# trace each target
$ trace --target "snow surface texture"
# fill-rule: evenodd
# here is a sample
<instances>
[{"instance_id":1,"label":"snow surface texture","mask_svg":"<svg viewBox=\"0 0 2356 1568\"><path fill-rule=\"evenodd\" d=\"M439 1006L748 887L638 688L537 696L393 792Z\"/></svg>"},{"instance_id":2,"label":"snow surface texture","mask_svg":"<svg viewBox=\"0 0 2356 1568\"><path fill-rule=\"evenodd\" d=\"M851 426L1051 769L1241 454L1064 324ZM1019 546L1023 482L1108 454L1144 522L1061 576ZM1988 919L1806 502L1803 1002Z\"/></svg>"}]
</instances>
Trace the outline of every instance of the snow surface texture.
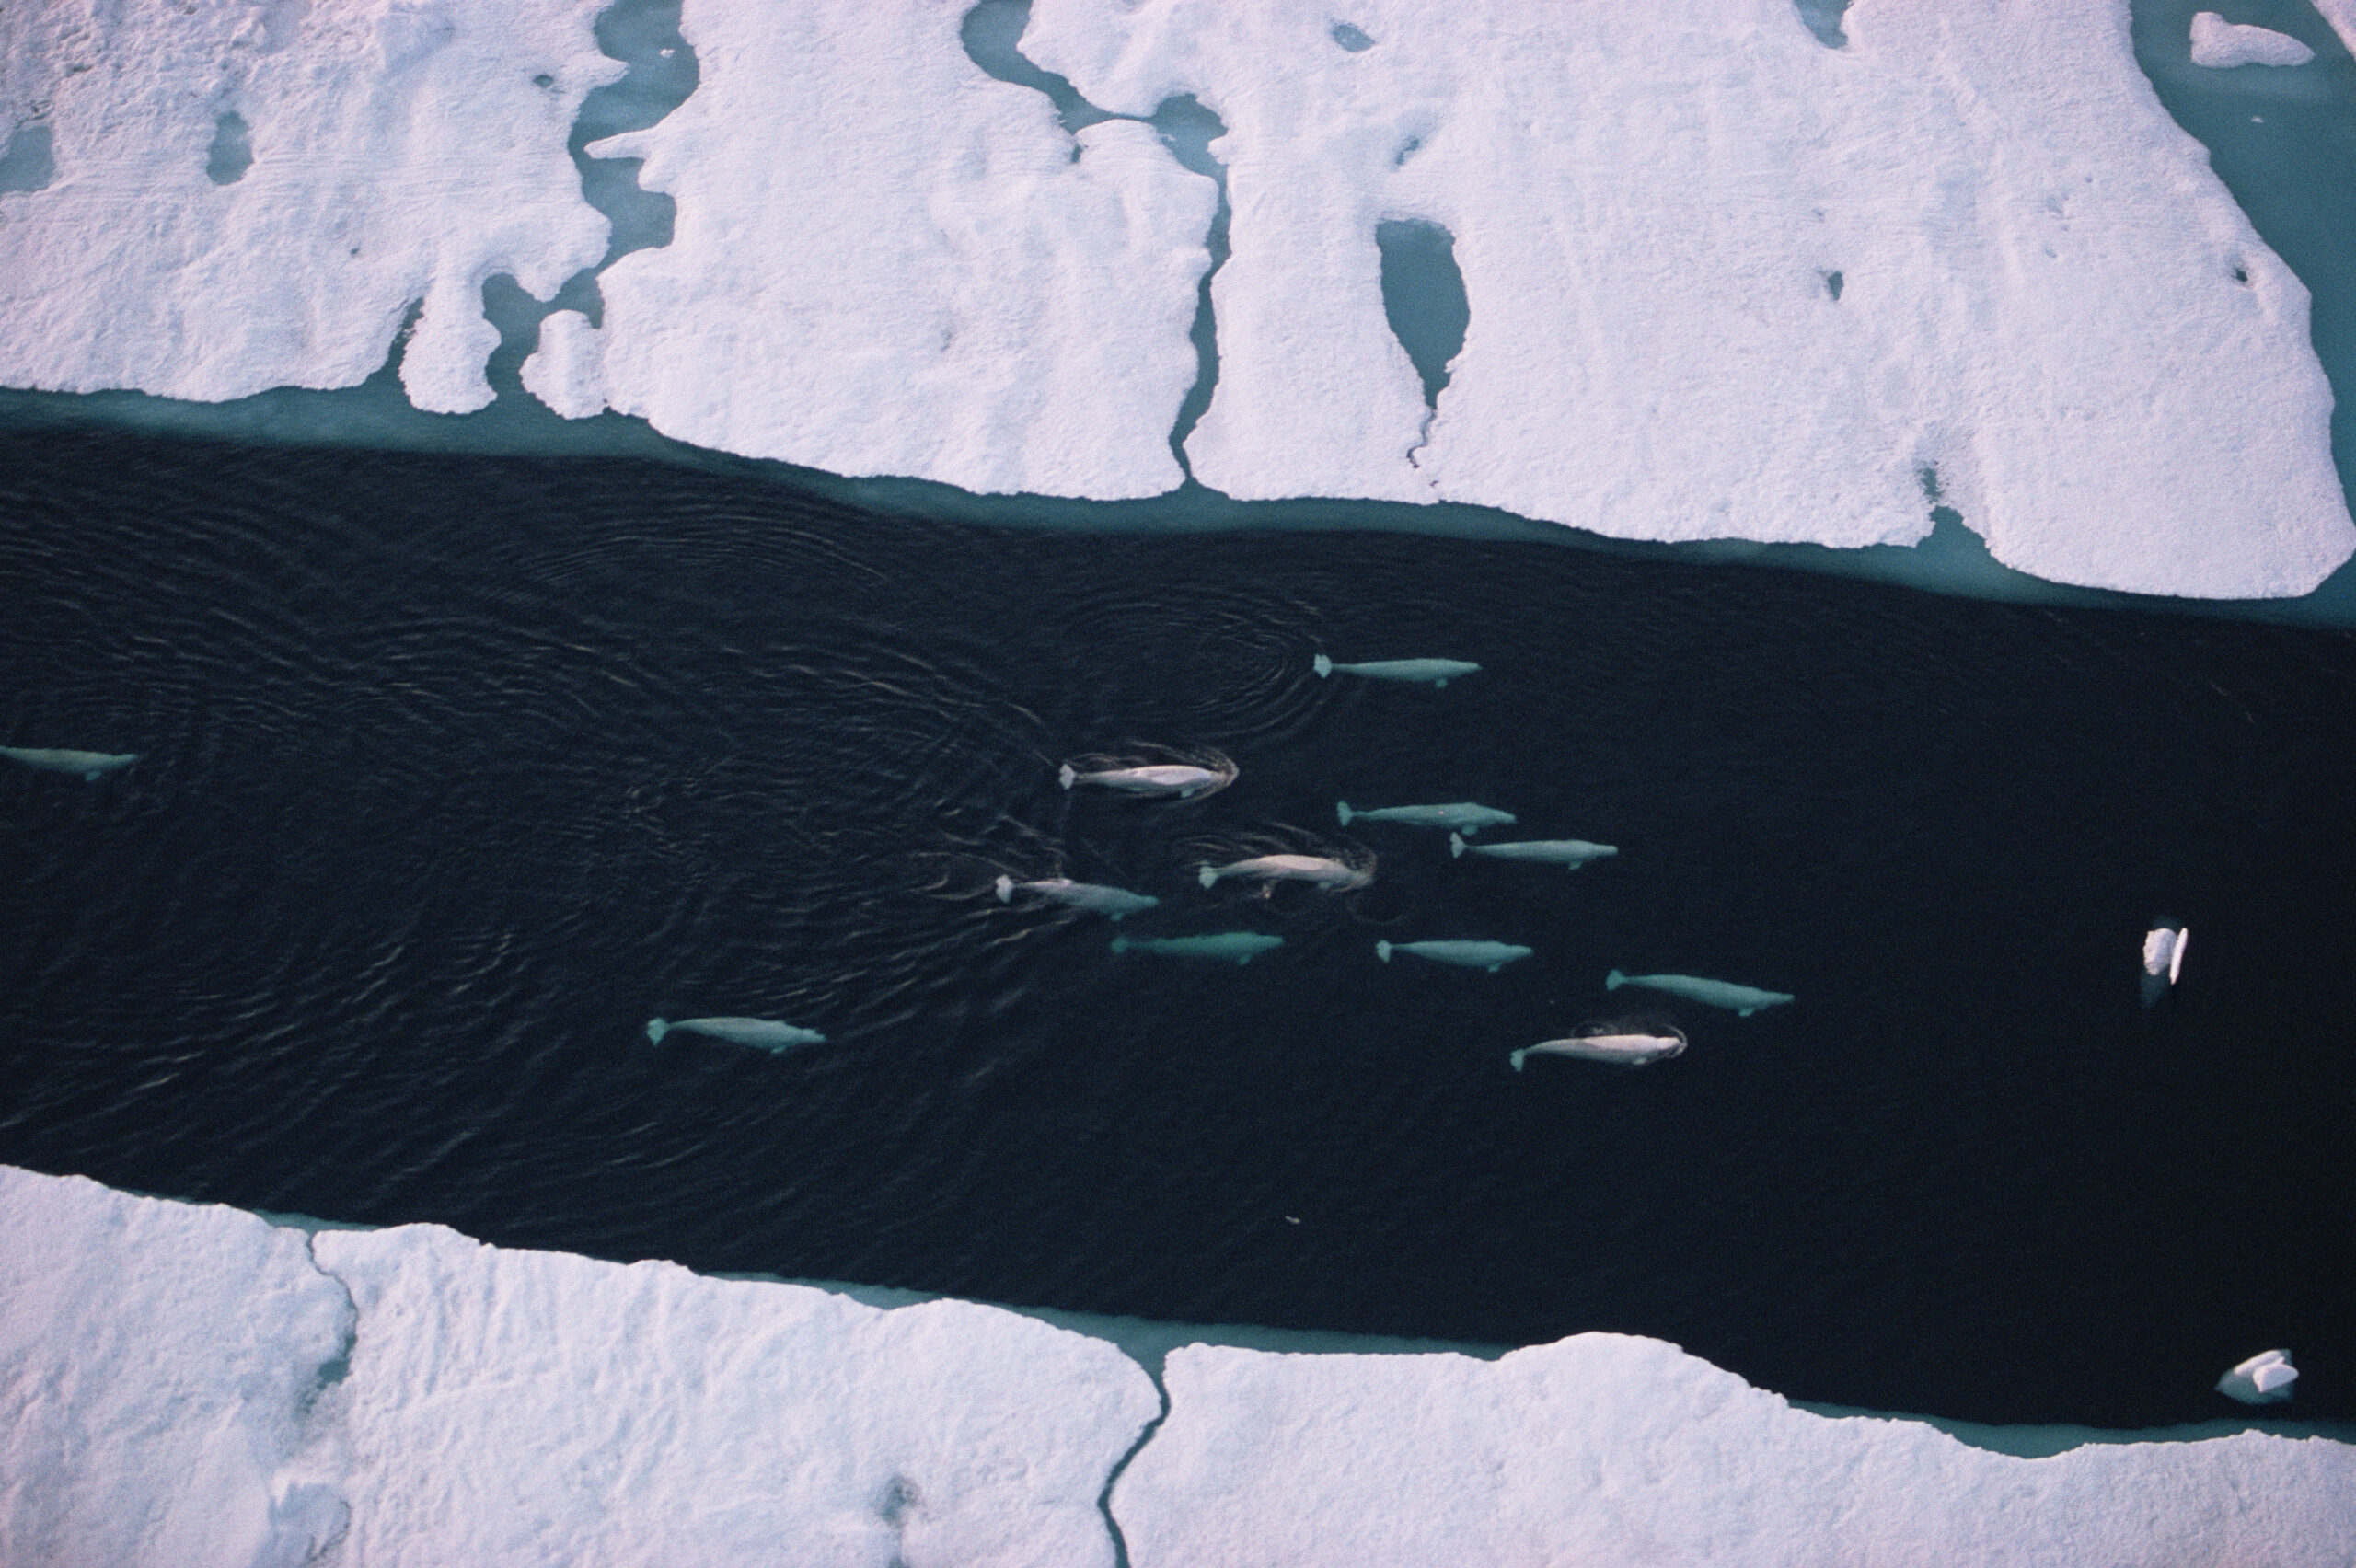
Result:
<instances>
[{"instance_id":1,"label":"snow surface texture","mask_svg":"<svg viewBox=\"0 0 2356 1568\"><path fill-rule=\"evenodd\" d=\"M585 201L566 143L583 96L625 69L596 49L590 22L606 0L366 0L307 6L299 0L192 0L181 5L50 0L0 7L0 135L39 134L50 164L37 189L0 189L0 384L64 391L128 388L214 402L278 386L353 386L381 367L410 308L423 302L401 364L410 401L430 411L468 412L492 399L483 367L499 337L480 309L483 281L503 271L540 299L604 256L609 225Z\"/></svg>"},{"instance_id":2,"label":"snow surface texture","mask_svg":"<svg viewBox=\"0 0 2356 1568\"><path fill-rule=\"evenodd\" d=\"M2312 4L2344 46L2352 53L2356 53L2356 0L2311 0Z\"/></svg>"},{"instance_id":3,"label":"snow surface texture","mask_svg":"<svg viewBox=\"0 0 2356 1568\"><path fill-rule=\"evenodd\" d=\"M1215 0L1036 0L1023 52L1104 109L1133 114L1189 92L1224 120L1233 255L1213 282L1221 364L1213 403L1186 444L1197 478L1240 498L1319 494L1473 502L1621 536L1910 543L1925 534L1934 500L1957 509L2003 562L2058 582L2200 597L2302 594L2356 548L2328 449L2329 391L2307 340L2307 292L2256 235L2133 62L2125 0L1861 0L1845 13L1846 47L1825 48L1785 0L1674 0L1618 10L1604 28L1581 9L1500 1L1365 0L1347 16L1371 46L1339 45L1325 0L1236 6ZM1470 302L1471 328L1429 427L1415 369L1384 327L1374 233L1383 219L1425 220L1450 232Z\"/></svg>"},{"instance_id":4,"label":"snow surface texture","mask_svg":"<svg viewBox=\"0 0 2356 1568\"><path fill-rule=\"evenodd\" d=\"M0 1167L0 1562L231 1568L356 1565L745 1563L1109 1566L1115 1552L1099 1499L1160 1406L1146 1372L1110 1344L987 1306L944 1300L885 1310L805 1286L704 1278L675 1266L488 1248L434 1225L305 1234L232 1209L133 1197L87 1182ZM1461 1355L1289 1355L1187 1345L1162 1361L1172 1413L1121 1475L1111 1504L1138 1566L1495 1562L2136 1564L2345 1562L2356 1546L2356 1446L2247 1433L2207 1442L2094 1446L2032 1461L1970 1448L1919 1422L1815 1416L1657 1341L1590 1333L1485 1362Z\"/></svg>"},{"instance_id":5,"label":"snow surface texture","mask_svg":"<svg viewBox=\"0 0 2356 1568\"><path fill-rule=\"evenodd\" d=\"M2177 1565L2194 1562L2344 1565L2356 1549L2356 1447L2245 1433L2211 1443L2090 1446L2033 1461L1972 1449L1917 1422L1817 1417L1658 1341L1592 1332L1484 1363L1461 1356L1280 1355L1197 1345L1172 1351L1163 1366L1172 1414L1115 1482L1111 1502L1136 1568L1264 1562L1296 1568L1427 1568L1431 1563L1890 1564L1946 1563Z\"/></svg>"},{"instance_id":6,"label":"snow surface texture","mask_svg":"<svg viewBox=\"0 0 2356 1568\"><path fill-rule=\"evenodd\" d=\"M1098 1503L1107 1477L1160 1407L1147 1374L1112 1346L992 1308L945 1300L886 1312L809 1287L707 1279L664 1262L626 1266L560 1254L491 1249L433 1226L304 1235L237 1211L129 1197L87 1182L0 1170L0 1562L291 1568L341 1532L338 1565L814 1563L922 1568L1030 1564L1110 1568L1114 1548Z\"/></svg>"},{"instance_id":7,"label":"snow surface texture","mask_svg":"<svg viewBox=\"0 0 2356 1568\"><path fill-rule=\"evenodd\" d=\"M2190 56L2196 65L2223 69L2251 63L2271 66L2298 66L2314 59L2314 51L2295 38L2261 27L2229 23L2217 12L2196 13L2189 29Z\"/></svg>"},{"instance_id":8,"label":"snow surface texture","mask_svg":"<svg viewBox=\"0 0 2356 1568\"><path fill-rule=\"evenodd\" d=\"M538 375L567 390L560 413L586 409L587 366L601 348L604 400L680 440L857 476L898 475L942 480L976 491L1117 498L1163 493L1184 478L1168 438L1197 366L1189 338L1218 192L1213 181L1183 169L1149 126L1123 121L1064 132L1045 95L989 78L964 53L959 28L969 0L817 0L783 6L688 0L680 25L701 70L697 92L655 127L593 144L593 157L644 157L639 184L678 202L673 244L624 257L601 276L606 318L594 344L575 327Z\"/></svg>"}]
</instances>

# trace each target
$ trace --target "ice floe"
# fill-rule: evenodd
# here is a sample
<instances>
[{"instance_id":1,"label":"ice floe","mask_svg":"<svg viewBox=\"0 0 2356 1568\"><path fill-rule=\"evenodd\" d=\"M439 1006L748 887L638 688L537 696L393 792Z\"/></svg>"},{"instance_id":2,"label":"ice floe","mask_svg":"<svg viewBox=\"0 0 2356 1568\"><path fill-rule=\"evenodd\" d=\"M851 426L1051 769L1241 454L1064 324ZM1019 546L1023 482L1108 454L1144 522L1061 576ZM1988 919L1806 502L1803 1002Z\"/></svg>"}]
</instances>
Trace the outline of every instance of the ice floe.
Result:
<instances>
[{"instance_id":1,"label":"ice floe","mask_svg":"<svg viewBox=\"0 0 2356 1568\"><path fill-rule=\"evenodd\" d=\"M2258 26L2230 23L2219 13L2203 11L2194 15L2189 30L2190 56L2196 65L2213 68L2229 68L2250 63L2270 66L2298 66L2314 59L2314 51L2293 37Z\"/></svg>"},{"instance_id":2,"label":"ice floe","mask_svg":"<svg viewBox=\"0 0 2356 1568\"><path fill-rule=\"evenodd\" d=\"M240 1211L141 1197L0 1166L0 1562L230 1568L386 1563L694 1562L1109 1566L1117 1522L1135 1564L1595 1562L2145 1563L2345 1562L2356 1446L2245 1432L2223 1440L2084 1447L2033 1461L1968 1447L1920 1421L1812 1415L1661 1342L1596 1332L1484 1361L1461 1355L1282 1354L1205 1345L1180 1326L1071 1317L1081 1334L991 1306L947 1300L873 1307L830 1290L482 1245L438 1226L296 1230ZM1159 1368L1172 1413L1139 1447L1162 1402L1140 1364L1102 1334Z\"/></svg>"},{"instance_id":3,"label":"ice floe","mask_svg":"<svg viewBox=\"0 0 2356 1568\"><path fill-rule=\"evenodd\" d=\"M2246 1433L2218 1441L2082 1447L2038 1460L1986 1452L1914 1421L1816 1416L1659 1341L1593 1332L1484 1362L1462 1356L1281 1355L1198 1345L1171 1351L1162 1369L1172 1413L1114 1483L1111 1504L1136 1568L1252 1562L1307 1568L1420 1568L1435 1562L1956 1563L2171 1565L2189 1562L2344 1563L2355 1534L2347 1500L2356 1494L2356 1446Z\"/></svg>"},{"instance_id":4,"label":"ice floe","mask_svg":"<svg viewBox=\"0 0 2356 1568\"><path fill-rule=\"evenodd\" d=\"M1106 110L1135 114L1188 92L1224 120L1233 255L1215 279L1219 382L1186 447L1197 478L1239 498L1330 495L1472 502L1624 537L1909 543L1926 534L1934 502L1956 509L2004 563L2060 582L2210 598L2303 593L2356 548L2327 446L2330 394L2307 340L2307 292L2256 236L2191 139L2169 120L2131 56L2125 0L2014 7L1985 0L1878 0L1849 8L1844 48L1826 48L1784 0L1678 0L1627 9L1603 29L1576 8L1372 0L1350 15L1370 46L1340 48L1325 5L1036 0L1023 51ZM1377 227L1402 219L1446 229L1470 304L1470 328L1433 413L1381 307Z\"/></svg>"},{"instance_id":5,"label":"ice floe","mask_svg":"<svg viewBox=\"0 0 2356 1568\"><path fill-rule=\"evenodd\" d=\"M678 202L673 243L624 257L600 277L606 306L600 349L605 400L683 441L850 474L941 479L971 490L1112 498L1161 494L1182 482L1168 436L1197 368L1190 333L1217 197L1214 182L1184 169L1148 125L1113 121L1067 133L1044 94L991 79L964 53L954 0L827 0L783 7L689 1L680 24L702 70L697 92L655 127L592 144L592 156L643 157L639 183Z\"/></svg>"},{"instance_id":6,"label":"ice floe","mask_svg":"<svg viewBox=\"0 0 2356 1568\"><path fill-rule=\"evenodd\" d=\"M484 280L504 272L543 300L605 254L607 221L584 201L566 142L583 97L624 70L596 49L590 23L606 0L511 6L497 0L364 0L336 6L260 0L132 6L64 0L0 9L0 121L13 144L37 129L47 167L0 190L0 385L68 391L127 388L213 402L279 386L353 386L379 369L411 308L417 307L401 369L410 401L425 410L463 413L491 401L483 364L499 338L481 312Z\"/></svg>"}]
</instances>

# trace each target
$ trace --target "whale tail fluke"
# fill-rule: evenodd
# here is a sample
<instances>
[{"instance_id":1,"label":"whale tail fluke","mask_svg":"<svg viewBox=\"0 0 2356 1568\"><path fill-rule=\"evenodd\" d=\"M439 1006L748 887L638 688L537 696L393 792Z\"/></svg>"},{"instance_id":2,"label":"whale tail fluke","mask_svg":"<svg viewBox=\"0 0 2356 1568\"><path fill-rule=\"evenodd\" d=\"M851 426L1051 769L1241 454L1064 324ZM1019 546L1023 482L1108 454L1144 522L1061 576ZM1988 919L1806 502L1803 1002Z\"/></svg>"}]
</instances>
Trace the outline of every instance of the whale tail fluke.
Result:
<instances>
[{"instance_id":1,"label":"whale tail fluke","mask_svg":"<svg viewBox=\"0 0 2356 1568\"><path fill-rule=\"evenodd\" d=\"M658 1017L649 1020L646 1026L646 1034L652 1043L658 1044L662 1042L671 1026L664 1020Z\"/></svg>"},{"instance_id":2,"label":"whale tail fluke","mask_svg":"<svg viewBox=\"0 0 2356 1568\"><path fill-rule=\"evenodd\" d=\"M1627 983L1627 978L1622 971L1615 968L1609 972L1606 982L1606 990L1616 990Z\"/></svg>"},{"instance_id":3,"label":"whale tail fluke","mask_svg":"<svg viewBox=\"0 0 2356 1568\"><path fill-rule=\"evenodd\" d=\"M1344 826L1349 825L1355 813L1345 801L1337 801L1336 813L1339 824Z\"/></svg>"},{"instance_id":4,"label":"whale tail fluke","mask_svg":"<svg viewBox=\"0 0 2356 1568\"><path fill-rule=\"evenodd\" d=\"M1451 831L1449 839L1451 857L1461 859L1466 851L1466 844L1461 833Z\"/></svg>"},{"instance_id":5,"label":"whale tail fluke","mask_svg":"<svg viewBox=\"0 0 2356 1568\"><path fill-rule=\"evenodd\" d=\"M1334 666L1329 655L1320 652L1313 659L1313 669L1320 677L1330 677Z\"/></svg>"},{"instance_id":6,"label":"whale tail fluke","mask_svg":"<svg viewBox=\"0 0 2356 1568\"><path fill-rule=\"evenodd\" d=\"M1077 778L1077 771L1071 764L1068 762L1061 766L1058 776L1060 785L1067 792L1072 789Z\"/></svg>"},{"instance_id":7,"label":"whale tail fluke","mask_svg":"<svg viewBox=\"0 0 2356 1568\"><path fill-rule=\"evenodd\" d=\"M1519 1073L1523 1068L1524 1060L1528 1053L1528 1048L1515 1050L1510 1053L1509 1058L1512 1069Z\"/></svg>"},{"instance_id":8,"label":"whale tail fluke","mask_svg":"<svg viewBox=\"0 0 2356 1568\"><path fill-rule=\"evenodd\" d=\"M1392 946L1387 940L1378 940L1376 947L1377 954L1380 961L1386 963L1390 962Z\"/></svg>"},{"instance_id":9,"label":"whale tail fluke","mask_svg":"<svg viewBox=\"0 0 2356 1568\"><path fill-rule=\"evenodd\" d=\"M996 879L994 886L997 898L1002 904L1010 904L1013 884L1011 875L1002 874Z\"/></svg>"},{"instance_id":10,"label":"whale tail fluke","mask_svg":"<svg viewBox=\"0 0 2356 1568\"><path fill-rule=\"evenodd\" d=\"M1199 869L1197 881L1204 889L1210 889L1218 882L1219 878L1217 869L1207 863Z\"/></svg>"}]
</instances>

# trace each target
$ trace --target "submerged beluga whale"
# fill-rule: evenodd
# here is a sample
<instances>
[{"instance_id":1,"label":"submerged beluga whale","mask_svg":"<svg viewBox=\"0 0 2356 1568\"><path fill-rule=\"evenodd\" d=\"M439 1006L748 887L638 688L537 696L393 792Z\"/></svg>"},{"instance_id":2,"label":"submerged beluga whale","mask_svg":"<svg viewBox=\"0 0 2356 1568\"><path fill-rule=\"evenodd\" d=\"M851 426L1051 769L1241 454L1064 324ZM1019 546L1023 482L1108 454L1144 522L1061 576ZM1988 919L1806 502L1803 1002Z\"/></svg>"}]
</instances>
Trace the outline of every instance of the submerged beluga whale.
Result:
<instances>
[{"instance_id":1,"label":"submerged beluga whale","mask_svg":"<svg viewBox=\"0 0 2356 1568\"><path fill-rule=\"evenodd\" d=\"M1794 996L1717 980L1676 974L1628 975L1615 968L1607 975L1606 989L1617 989L1623 986L1634 986L1675 995L1698 1003L1736 1011L1738 1016L1746 1016L1765 1008L1790 1003L1796 999Z\"/></svg>"},{"instance_id":2,"label":"submerged beluga whale","mask_svg":"<svg viewBox=\"0 0 2356 1568\"><path fill-rule=\"evenodd\" d=\"M1115 936L1110 949L1115 954L1135 951L1150 952L1174 957L1231 962L1243 966L1261 953L1284 945L1283 937L1259 932L1237 931L1190 936L1134 939Z\"/></svg>"},{"instance_id":3,"label":"submerged beluga whale","mask_svg":"<svg viewBox=\"0 0 2356 1568\"><path fill-rule=\"evenodd\" d=\"M1158 906L1160 898L1110 886L1082 882L1061 877L1017 882L1011 875L1000 874L993 886L999 903L1009 904L1017 891L1086 912L1103 914L1116 921L1129 914Z\"/></svg>"},{"instance_id":4,"label":"submerged beluga whale","mask_svg":"<svg viewBox=\"0 0 2356 1568\"><path fill-rule=\"evenodd\" d=\"M1196 876L1200 885L1207 889L1229 879L1261 882L1265 894L1279 881L1299 882L1328 891L1345 891L1366 886L1373 881L1372 858L1369 855L1360 865L1330 856L1279 853L1256 856L1222 865L1202 864Z\"/></svg>"},{"instance_id":5,"label":"submerged beluga whale","mask_svg":"<svg viewBox=\"0 0 2356 1568\"><path fill-rule=\"evenodd\" d=\"M1492 858L1530 863L1559 864L1575 870L1593 859L1617 856L1618 847L1582 840L1522 840L1475 846L1467 844L1461 834L1450 833L1451 857L1460 858L1468 852Z\"/></svg>"},{"instance_id":6,"label":"submerged beluga whale","mask_svg":"<svg viewBox=\"0 0 2356 1568\"><path fill-rule=\"evenodd\" d=\"M1398 943L1380 940L1375 947L1379 960L1388 964L1393 952L1403 952L1444 964L1482 969L1494 974L1507 964L1531 956L1533 950L1529 947L1488 940L1444 940Z\"/></svg>"},{"instance_id":7,"label":"submerged beluga whale","mask_svg":"<svg viewBox=\"0 0 2356 1568\"><path fill-rule=\"evenodd\" d=\"M137 754L110 754L65 749L0 746L0 756L41 770L77 775L86 780L95 780L103 775L126 767L137 760Z\"/></svg>"},{"instance_id":8,"label":"submerged beluga whale","mask_svg":"<svg viewBox=\"0 0 2356 1568\"><path fill-rule=\"evenodd\" d=\"M1683 1053L1689 1041L1682 1032L1673 1028L1635 1030L1625 1026L1604 1026L1565 1038L1546 1041L1510 1053L1509 1059L1514 1071L1522 1071L1525 1057L1534 1054L1554 1054L1589 1060L1634 1066L1669 1058Z\"/></svg>"},{"instance_id":9,"label":"submerged beluga whale","mask_svg":"<svg viewBox=\"0 0 2356 1568\"><path fill-rule=\"evenodd\" d=\"M1338 663L1323 653L1317 654L1311 664L1319 677L1329 677L1336 672L1371 679L1415 684L1430 684L1437 689L1446 687L1449 680L1480 672L1481 667L1477 663L1437 658L1423 658Z\"/></svg>"},{"instance_id":10,"label":"submerged beluga whale","mask_svg":"<svg viewBox=\"0 0 2356 1568\"><path fill-rule=\"evenodd\" d=\"M671 1022L660 1018L651 1019L645 1028L650 1042L659 1045L667 1033L676 1031L695 1033L737 1044L780 1052L801 1045L826 1043L826 1036L818 1032L772 1020L738 1017L704 1017Z\"/></svg>"},{"instance_id":11,"label":"submerged beluga whale","mask_svg":"<svg viewBox=\"0 0 2356 1568\"><path fill-rule=\"evenodd\" d=\"M1345 801L1337 801L1335 815L1344 827L1359 819L1395 823L1407 825L1451 829L1469 837L1486 825L1511 825L1518 820L1513 813L1472 802L1402 806L1363 810L1354 808Z\"/></svg>"}]
</instances>

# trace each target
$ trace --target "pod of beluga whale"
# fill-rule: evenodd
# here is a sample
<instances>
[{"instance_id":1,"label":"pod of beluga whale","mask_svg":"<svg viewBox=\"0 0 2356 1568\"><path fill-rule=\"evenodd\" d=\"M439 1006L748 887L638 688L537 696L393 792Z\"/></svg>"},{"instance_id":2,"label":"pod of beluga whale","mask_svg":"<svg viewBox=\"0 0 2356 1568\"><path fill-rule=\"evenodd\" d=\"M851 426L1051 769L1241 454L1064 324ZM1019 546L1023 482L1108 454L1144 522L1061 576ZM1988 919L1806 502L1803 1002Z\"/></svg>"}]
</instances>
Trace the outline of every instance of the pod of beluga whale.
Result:
<instances>
[{"instance_id":1,"label":"pod of beluga whale","mask_svg":"<svg viewBox=\"0 0 2356 1568\"><path fill-rule=\"evenodd\" d=\"M1158 906L1160 898L1106 885L1081 882L1062 877L1017 882L1011 875L1000 874L993 886L999 903L1011 903L1015 893L1020 892L1086 912L1103 914L1116 921L1132 913Z\"/></svg>"},{"instance_id":2,"label":"pod of beluga whale","mask_svg":"<svg viewBox=\"0 0 2356 1568\"><path fill-rule=\"evenodd\" d=\"M87 780L95 780L104 775L126 767L137 760L137 754L110 754L66 749L0 746L0 756L37 769L76 775Z\"/></svg>"},{"instance_id":3,"label":"pod of beluga whale","mask_svg":"<svg viewBox=\"0 0 2356 1568\"><path fill-rule=\"evenodd\" d=\"M1111 942L1111 951L1116 954L1135 951L1182 958L1231 962L1242 966L1263 952L1285 945L1283 937L1260 932L1237 931L1187 936L1135 939L1115 936Z\"/></svg>"},{"instance_id":4,"label":"pod of beluga whale","mask_svg":"<svg viewBox=\"0 0 2356 1568\"><path fill-rule=\"evenodd\" d=\"M1513 824L1518 820L1513 813L1472 802L1397 806L1366 810L1355 809L1345 801L1336 801L1336 813L1339 823L1345 827L1355 820L1387 822L1406 825L1452 829L1467 837L1478 833L1483 826Z\"/></svg>"},{"instance_id":5,"label":"pod of beluga whale","mask_svg":"<svg viewBox=\"0 0 2356 1568\"><path fill-rule=\"evenodd\" d=\"M1614 968L1607 976L1606 988L1615 990L1623 986L1634 986L1667 993L1701 1004L1732 1010L1745 1017L1762 1009L1793 1002L1795 996L1713 979L1676 974L1628 975Z\"/></svg>"},{"instance_id":6,"label":"pod of beluga whale","mask_svg":"<svg viewBox=\"0 0 2356 1568\"><path fill-rule=\"evenodd\" d=\"M660 1018L651 1019L645 1029L650 1042L659 1044L670 1032L690 1032L732 1043L776 1051L826 1043L826 1036L821 1032L778 1021L743 1017L703 1017L671 1022Z\"/></svg>"},{"instance_id":7,"label":"pod of beluga whale","mask_svg":"<svg viewBox=\"0 0 2356 1568\"><path fill-rule=\"evenodd\" d=\"M1379 940L1375 947L1379 960L1388 964L1393 952L1403 952L1442 964L1482 969L1493 974L1507 964L1530 956L1533 950L1525 946L1487 940L1443 940L1399 943Z\"/></svg>"},{"instance_id":8,"label":"pod of beluga whale","mask_svg":"<svg viewBox=\"0 0 2356 1568\"><path fill-rule=\"evenodd\" d=\"M1468 852L1496 859L1532 863L1559 864L1575 870L1593 859L1616 856L1620 852L1616 847L1578 840L1525 840L1470 846L1461 833L1450 832L1450 855L1460 858Z\"/></svg>"},{"instance_id":9,"label":"pod of beluga whale","mask_svg":"<svg viewBox=\"0 0 2356 1568\"><path fill-rule=\"evenodd\" d=\"M1635 1066L1681 1055L1689 1043L1683 1032L1673 1028L1633 1030L1623 1027L1604 1027L1565 1038L1546 1041L1510 1052L1510 1063L1515 1071L1522 1070L1525 1057L1536 1054L1559 1055L1581 1059Z\"/></svg>"},{"instance_id":10,"label":"pod of beluga whale","mask_svg":"<svg viewBox=\"0 0 2356 1568\"><path fill-rule=\"evenodd\" d=\"M1319 677L1329 677L1336 672L1378 680L1415 684L1428 684L1444 689L1449 680L1478 673L1481 667L1477 663L1437 658L1423 658L1338 663L1322 652L1316 655L1311 664Z\"/></svg>"}]
</instances>

